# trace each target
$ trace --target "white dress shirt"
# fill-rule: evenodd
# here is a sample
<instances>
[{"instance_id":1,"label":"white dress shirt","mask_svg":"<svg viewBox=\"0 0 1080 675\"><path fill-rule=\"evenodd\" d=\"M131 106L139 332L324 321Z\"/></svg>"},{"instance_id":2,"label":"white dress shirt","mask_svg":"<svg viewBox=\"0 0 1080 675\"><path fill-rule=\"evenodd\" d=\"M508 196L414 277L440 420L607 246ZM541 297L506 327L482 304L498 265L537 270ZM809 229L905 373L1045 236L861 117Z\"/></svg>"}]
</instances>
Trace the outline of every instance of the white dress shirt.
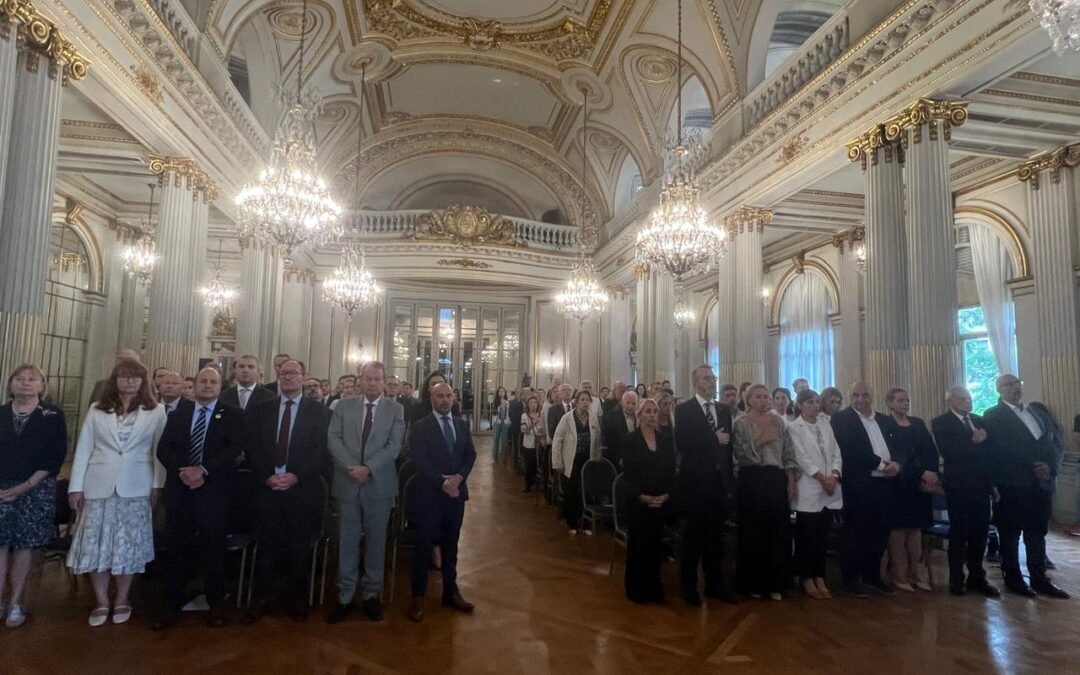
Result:
<instances>
[{"instance_id":1,"label":"white dress shirt","mask_svg":"<svg viewBox=\"0 0 1080 675\"><path fill-rule=\"evenodd\" d=\"M1040 438L1045 434L1038 421L1031 412L1029 406L1015 406L1005 401L1006 405L1020 418L1036 440Z\"/></svg>"},{"instance_id":2,"label":"white dress shirt","mask_svg":"<svg viewBox=\"0 0 1080 675\"><path fill-rule=\"evenodd\" d=\"M877 469L871 471L871 476L878 477L884 477L883 470L887 463L891 461L891 454L888 447L874 413L867 417L860 412L856 411L869 437L874 454L878 456L881 460Z\"/></svg>"},{"instance_id":3,"label":"white dress shirt","mask_svg":"<svg viewBox=\"0 0 1080 675\"><path fill-rule=\"evenodd\" d=\"M239 403L241 408L245 410L255 385L254 385L246 386L237 385L237 391Z\"/></svg>"}]
</instances>

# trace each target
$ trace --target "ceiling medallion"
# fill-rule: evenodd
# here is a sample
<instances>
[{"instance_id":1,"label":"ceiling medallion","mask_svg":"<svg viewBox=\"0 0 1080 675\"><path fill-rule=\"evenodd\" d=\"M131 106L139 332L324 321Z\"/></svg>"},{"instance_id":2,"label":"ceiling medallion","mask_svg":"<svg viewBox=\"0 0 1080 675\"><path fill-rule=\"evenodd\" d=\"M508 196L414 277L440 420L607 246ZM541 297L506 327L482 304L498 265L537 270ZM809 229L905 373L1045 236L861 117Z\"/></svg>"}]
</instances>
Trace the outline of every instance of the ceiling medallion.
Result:
<instances>
[{"instance_id":1,"label":"ceiling medallion","mask_svg":"<svg viewBox=\"0 0 1080 675\"><path fill-rule=\"evenodd\" d=\"M478 246L518 246L513 224L499 215L493 214L481 207L453 205L446 209L436 209L420 217L413 239L419 240L444 240L466 248Z\"/></svg>"},{"instance_id":2,"label":"ceiling medallion","mask_svg":"<svg viewBox=\"0 0 1080 675\"><path fill-rule=\"evenodd\" d=\"M678 135L666 161L666 170L659 203L653 212L649 222L642 227L637 236L636 255L638 262L648 269L667 273L679 281L690 275L709 270L714 260L725 255L727 233L723 227L711 221L700 202L700 192L696 172L707 152L707 148L696 132L686 136L683 129L682 92L680 88L677 98ZM682 49L682 1L678 2L678 40L677 81L681 83Z\"/></svg>"}]
</instances>

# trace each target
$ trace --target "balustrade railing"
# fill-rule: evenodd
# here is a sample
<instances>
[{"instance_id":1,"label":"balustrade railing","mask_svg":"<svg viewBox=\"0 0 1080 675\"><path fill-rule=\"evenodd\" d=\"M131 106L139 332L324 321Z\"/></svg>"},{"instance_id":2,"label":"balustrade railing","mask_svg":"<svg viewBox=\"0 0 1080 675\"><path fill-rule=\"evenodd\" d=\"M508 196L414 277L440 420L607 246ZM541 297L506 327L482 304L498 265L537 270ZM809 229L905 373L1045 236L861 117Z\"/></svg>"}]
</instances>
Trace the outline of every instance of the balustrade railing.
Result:
<instances>
[{"instance_id":1,"label":"balustrade railing","mask_svg":"<svg viewBox=\"0 0 1080 675\"><path fill-rule=\"evenodd\" d=\"M353 217L346 217L352 236L357 235L362 229L365 237L378 241L412 238L417 232L422 218L431 212L428 210L399 210L395 211L361 211ZM513 227L516 244L529 248L541 250L575 250L578 240L578 228L574 226L546 223L517 217L503 216L502 218Z\"/></svg>"}]
</instances>

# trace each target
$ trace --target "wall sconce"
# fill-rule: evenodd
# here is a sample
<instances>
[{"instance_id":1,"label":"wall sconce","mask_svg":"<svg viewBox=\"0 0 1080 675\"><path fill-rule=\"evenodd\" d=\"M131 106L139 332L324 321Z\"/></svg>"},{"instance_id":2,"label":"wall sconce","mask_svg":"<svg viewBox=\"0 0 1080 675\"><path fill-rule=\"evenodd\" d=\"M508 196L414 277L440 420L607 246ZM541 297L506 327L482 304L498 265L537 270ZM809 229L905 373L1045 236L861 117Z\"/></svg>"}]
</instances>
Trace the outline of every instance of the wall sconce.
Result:
<instances>
[{"instance_id":1,"label":"wall sconce","mask_svg":"<svg viewBox=\"0 0 1080 675\"><path fill-rule=\"evenodd\" d=\"M867 258L865 246L862 244L857 244L853 250L853 253L855 257L855 263L860 274L864 274L867 266Z\"/></svg>"},{"instance_id":2,"label":"wall sconce","mask_svg":"<svg viewBox=\"0 0 1080 675\"><path fill-rule=\"evenodd\" d=\"M763 287L761 293L762 301L764 306L768 307L770 304L772 293L771 289L767 287Z\"/></svg>"}]
</instances>

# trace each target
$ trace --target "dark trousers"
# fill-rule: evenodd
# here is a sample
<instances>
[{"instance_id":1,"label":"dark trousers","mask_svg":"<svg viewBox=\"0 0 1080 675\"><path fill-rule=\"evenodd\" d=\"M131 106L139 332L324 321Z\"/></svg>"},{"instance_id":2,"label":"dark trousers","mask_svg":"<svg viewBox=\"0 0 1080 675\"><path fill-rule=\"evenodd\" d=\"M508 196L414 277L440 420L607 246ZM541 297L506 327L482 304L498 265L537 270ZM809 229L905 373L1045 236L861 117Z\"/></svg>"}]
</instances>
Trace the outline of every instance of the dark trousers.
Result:
<instances>
[{"instance_id":1,"label":"dark trousers","mask_svg":"<svg viewBox=\"0 0 1080 675\"><path fill-rule=\"evenodd\" d=\"M433 499L427 500L418 505L412 516L417 525L416 542L411 571L411 584L413 598L422 598L426 594L428 582L428 572L432 564L432 549L435 544L441 547L441 569L443 584L443 596L446 597L456 591L457 565L459 536L463 520L465 503L463 499L439 495Z\"/></svg>"},{"instance_id":2,"label":"dark trousers","mask_svg":"<svg viewBox=\"0 0 1080 675\"><path fill-rule=\"evenodd\" d=\"M817 512L806 512L800 511L796 513L795 536L795 572L802 579L825 578L826 572L828 539L835 511L828 509Z\"/></svg>"},{"instance_id":3,"label":"dark trousers","mask_svg":"<svg viewBox=\"0 0 1080 675\"><path fill-rule=\"evenodd\" d=\"M522 434L520 425L508 424L507 437L513 464L520 466L521 460L520 454L522 451ZM526 452L526 459L528 453Z\"/></svg>"},{"instance_id":4,"label":"dark trousers","mask_svg":"<svg viewBox=\"0 0 1080 675\"><path fill-rule=\"evenodd\" d=\"M681 589L684 595L697 594L699 565L705 578L705 590L707 594L715 594L725 590L723 557L724 553L723 544L727 511L722 504L715 503L702 505L683 516L681 527L680 575Z\"/></svg>"},{"instance_id":5,"label":"dark trousers","mask_svg":"<svg viewBox=\"0 0 1080 675\"><path fill-rule=\"evenodd\" d=\"M1046 554L1045 537L1048 531L1048 523L1051 513L1051 494L1036 487L1026 488L999 486L1001 497L995 508L995 517L1000 536L1002 568L1006 582L1023 582L1019 560L1019 540L1022 534L1026 551L1027 567L1031 582L1035 583L1046 579Z\"/></svg>"},{"instance_id":6,"label":"dark trousers","mask_svg":"<svg viewBox=\"0 0 1080 675\"><path fill-rule=\"evenodd\" d=\"M563 500L562 513L569 529L578 529L580 520L583 510L583 500L581 490L581 476L582 468L589 458L589 452L580 452L575 454L570 477L566 477L565 474L561 474Z\"/></svg>"},{"instance_id":7,"label":"dark trousers","mask_svg":"<svg viewBox=\"0 0 1080 675\"><path fill-rule=\"evenodd\" d=\"M312 538L316 528L317 516L317 499L315 493L298 484L286 491L274 491L264 487L260 489L258 507L258 544L255 588L262 603L285 602L290 608L306 605L305 591L310 570L310 558L312 551Z\"/></svg>"},{"instance_id":8,"label":"dark trousers","mask_svg":"<svg viewBox=\"0 0 1080 675\"><path fill-rule=\"evenodd\" d=\"M543 450L539 447L532 448L522 447L524 471L524 489L529 490L535 488L538 460L538 456Z\"/></svg>"},{"instance_id":9,"label":"dark trousers","mask_svg":"<svg viewBox=\"0 0 1080 675\"><path fill-rule=\"evenodd\" d=\"M986 574L983 565L983 559L987 543L991 509L989 496L985 494L968 494L958 491L946 491L949 520L948 557L951 585L957 586L965 584L964 564L967 564L967 583L974 586L985 584Z\"/></svg>"},{"instance_id":10,"label":"dark trousers","mask_svg":"<svg viewBox=\"0 0 1080 675\"><path fill-rule=\"evenodd\" d=\"M783 470L774 466L740 467L738 482L737 505L738 539L736 570L739 590L745 593L762 595L781 591L789 585L792 540L790 529L790 508L787 496L787 476Z\"/></svg>"},{"instance_id":11,"label":"dark trousers","mask_svg":"<svg viewBox=\"0 0 1080 675\"><path fill-rule=\"evenodd\" d=\"M844 583L850 584L862 581L868 583L880 581L880 569L882 558L887 547L891 527L893 488L889 478L871 478L868 483L859 484L856 489L845 483L843 518L842 573Z\"/></svg>"},{"instance_id":12,"label":"dark trousers","mask_svg":"<svg viewBox=\"0 0 1080 675\"><path fill-rule=\"evenodd\" d=\"M626 555L625 590L627 598L635 602L662 602L663 596L660 571L665 554L663 539L665 526L670 517L670 511L667 505L659 508L649 507L635 500L628 513L629 521Z\"/></svg>"},{"instance_id":13,"label":"dark trousers","mask_svg":"<svg viewBox=\"0 0 1080 675\"><path fill-rule=\"evenodd\" d=\"M165 601L169 609L179 609L186 601L185 587L194 563L201 560L206 598L210 607L219 607L224 600L226 583L225 559L226 531L226 515L228 511L228 496L227 485L207 484L195 490L190 490L182 485L170 490L166 502L166 521L165 536L167 551L164 563L164 582Z\"/></svg>"}]
</instances>

